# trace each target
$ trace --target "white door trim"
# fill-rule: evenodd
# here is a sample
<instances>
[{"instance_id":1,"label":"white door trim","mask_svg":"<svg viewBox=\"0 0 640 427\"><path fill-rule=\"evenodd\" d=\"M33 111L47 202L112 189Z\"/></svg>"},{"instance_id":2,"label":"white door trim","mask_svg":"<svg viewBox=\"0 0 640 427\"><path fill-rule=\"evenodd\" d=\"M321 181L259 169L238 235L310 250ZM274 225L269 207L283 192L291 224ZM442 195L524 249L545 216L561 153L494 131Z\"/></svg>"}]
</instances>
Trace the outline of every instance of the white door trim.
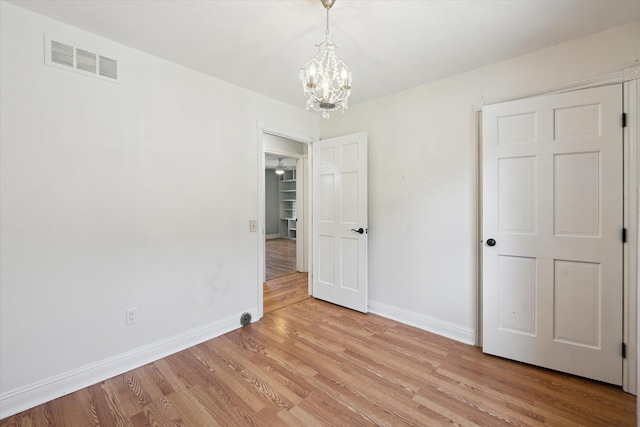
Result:
<instances>
[{"instance_id":1,"label":"white door trim","mask_svg":"<svg viewBox=\"0 0 640 427\"><path fill-rule=\"evenodd\" d=\"M480 100L473 104L477 123L481 123L482 106L541 95L565 92L623 82L623 110L627 117L627 127L623 129L624 147L624 162L625 172L623 180L624 190L624 226L627 230L627 242L624 246L624 262L623 275L624 299L623 338L626 344L627 356L623 361L623 390L634 395L638 393L639 357L638 347L640 328L640 319L637 314L640 303L640 295L637 284L640 279L638 245L640 238L640 214L639 210L640 190L640 66L614 73L517 95L489 100ZM477 277L476 302L477 316L476 341L478 346L482 346L482 303L481 238L482 228L478 222L476 253L477 266L476 271ZM482 204L481 188L482 156L477 155L482 150L482 126L476 126L477 157L476 172L478 183L476 191L478 219L481 220Z\"/></svg>"},{"instance_id":2,"label":"white door trim","mask_svg":"<svg viewBox=\"0 0 640 427\"><path fill-rule=\"evenodd\" d=\"M640 230L638 226L639 217L640 159L640 67L636 67L635 78L627 80L623 85L623 109L627 117L627 126L623 129L624 149L624 165L625 173L623 178L624 186L624 226L627 230L627 243L624 248L623 261L624 266L623 270L624 296L623 339L627 346L627 356L623 361L623 390L633 394L638 394L638 365L640 365L638 347L638 334L640 330L640 319L636 319L640 302L638 288L638 266L639 258L638 249L640 238ZM627 77L632 75L627 73Z\"/></svg>"},{"instance_id":3,"label":"white door trim","mask_svg":"<svg viewBox=\"0 0 640 427\"><path fill-rule=\"evenodd\" d=\"M640 66L630 68L617 72L591 78L575 82L572 82L538 90L504 97L486 100L480 99L472 105L475 112L480 112L483 106L542 95L550 94L554 94L607 85L627 82L640 78Z\"/></svg>"},{"instance_id":4,"label":"white door trim","mask_svg":"<svg viewBox=\"0 0 640 427\"><path fill-rule=\"evenodd\" d=\"M306 261L309 274L308 284L310 296L312 292L312 274L313 270L312 257L311 214L311 171L312 152L311 145L318 138L302 135L298 135L289 132L266 127L260 122L257 122L257 201L258 210L257 214L258 226L257 239L258 243L257 264L257 296L258 305L257 309L258 319L262 318L264 313L263 286L265 267L265 177L264 173L265 167L265 153L297 158L304 162L304 182L303 223L305 240L303 243L306 250ZM308 155L270 150L264 148L263 134L278 136L308 145Z\"/></svg>"}]
</instances>

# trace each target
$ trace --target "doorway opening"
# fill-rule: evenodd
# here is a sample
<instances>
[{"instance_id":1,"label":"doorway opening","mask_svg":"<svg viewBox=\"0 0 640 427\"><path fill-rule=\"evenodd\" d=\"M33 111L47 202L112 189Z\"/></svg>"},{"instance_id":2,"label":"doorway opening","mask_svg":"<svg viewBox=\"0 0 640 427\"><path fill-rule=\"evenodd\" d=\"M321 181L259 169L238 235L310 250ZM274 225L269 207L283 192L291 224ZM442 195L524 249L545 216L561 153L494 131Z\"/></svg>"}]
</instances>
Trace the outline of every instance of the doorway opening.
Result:
<instances>
[{"instance_id":1,"label":"doorway opening","mask_svg":"<svg viewBox=\"0 0 640 427\"><path fill-rule=\"evenodd\" d=\"M299 195L303 191L297 188L297 162L295 158L271 154L265 154L265 280L267 281L290 274L298 272L297 259L297 207Z\"/></svg>"},{"instance_id":2,"label":"doorway opening","mask_svg":"<svg viewBox=\"0 0 640 427\"><path fill-rule=\"evenodd\" d=\"M259 238L259 308L262 314L281 308L309 297L311 293L309 282L309 255L310 231L308 227L309 191L308 166L309 144L312 140L286 136L281 133L261 128L259 134L259 160L260 174L259 193L261 209L260 216L262 227L262 234Z\"/></svg>"},{"instance_id":3,"label":"doorway opening","mask_svg":"<svg viewBox=\"0 0 640 427\"><path fill-rule=\"evenodd\" d=\"M258 310L260 318L264 314L265 244L264 223L265 219L264 168L267 154L297 158L296 169L296 242L297 272L307 272L307 295L365 313L368 311L367 250L368 235L367 212L367 133L363 132L314 142L311 150L310 144L313 140L295 139L259 126L258 135L259 216L262 235L258 240L258 271L260 275L258 299Z\"/></svg>"}]
</instances>

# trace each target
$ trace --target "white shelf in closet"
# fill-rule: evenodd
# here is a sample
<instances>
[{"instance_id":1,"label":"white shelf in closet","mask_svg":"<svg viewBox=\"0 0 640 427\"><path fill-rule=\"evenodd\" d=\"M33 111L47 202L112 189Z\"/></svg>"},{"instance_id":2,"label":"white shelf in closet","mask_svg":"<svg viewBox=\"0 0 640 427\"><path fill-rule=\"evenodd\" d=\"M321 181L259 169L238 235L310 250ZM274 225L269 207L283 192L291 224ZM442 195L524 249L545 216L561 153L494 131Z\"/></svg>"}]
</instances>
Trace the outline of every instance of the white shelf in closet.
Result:
<instances>
[{"instance_id":1,"label":"white shelf in closet","mask_svg":"<svg viewBox=\"0 0 640 427\"><path fill-rule=\"evenodd\" d=\"M296 194L296 170L286 170L279 180L280 202L280 237L294 239L296 238L296 227L297 223L296 206L297 199Z\"/></svg>"}]
</instances>

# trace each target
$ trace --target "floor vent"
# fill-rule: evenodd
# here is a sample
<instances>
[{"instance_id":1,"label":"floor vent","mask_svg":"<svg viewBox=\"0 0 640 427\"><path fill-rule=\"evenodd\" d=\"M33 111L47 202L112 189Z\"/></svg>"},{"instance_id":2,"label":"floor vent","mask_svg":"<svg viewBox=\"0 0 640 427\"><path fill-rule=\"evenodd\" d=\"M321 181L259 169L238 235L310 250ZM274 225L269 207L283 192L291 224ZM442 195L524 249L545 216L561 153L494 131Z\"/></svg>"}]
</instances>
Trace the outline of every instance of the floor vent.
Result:
<instances>
[{"instance_id":1,"label":"floor vent","mask_svg":"<svg viewBox=\"0 0 640 427\"><path fill-rule=\"evenodd\" d=\"M45 64L90 76L114 82L118 82L118 61L112 58L84 49L79 48L67 43L60 42L49 37L45 37Z\"/></svg>"}]
</instances>

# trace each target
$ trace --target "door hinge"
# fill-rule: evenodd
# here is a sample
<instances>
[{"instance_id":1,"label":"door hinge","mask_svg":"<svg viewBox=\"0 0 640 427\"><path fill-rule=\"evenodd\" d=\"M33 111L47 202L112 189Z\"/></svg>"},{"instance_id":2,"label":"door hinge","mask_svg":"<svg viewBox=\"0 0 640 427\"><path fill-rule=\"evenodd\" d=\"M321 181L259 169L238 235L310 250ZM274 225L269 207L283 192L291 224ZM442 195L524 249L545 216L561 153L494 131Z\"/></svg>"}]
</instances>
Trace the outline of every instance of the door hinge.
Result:
<instances>
[{"instance_id":1,"label":"door hinge","mask_svg":"<svg viewBox=\"0 0 640 427\"><path fill-rule=\"evenodd\" d=\"M626 343L622 343L622 357L625 358L626 358Z\"/></svg>"},{"instance_id":2,"label":"door hinge","mask_svg":"<svg viewBox=\"0 0 640 427\"><path fill-rule=\"evenodd\" d=\"M622 126L624 129L627 125L627 117L626 113L622 113Z\"/></svg>"},{"instance_id":3,"label":"door hinge","mask_svg":"<svg viewBox=\"0 0 640 427\"><path fill-rule=\"evenodd\" d=\"M627 230L628 229L624 228L622 230L622 242L625 243L627 242Z\"/></svg>"}]
</instances>

